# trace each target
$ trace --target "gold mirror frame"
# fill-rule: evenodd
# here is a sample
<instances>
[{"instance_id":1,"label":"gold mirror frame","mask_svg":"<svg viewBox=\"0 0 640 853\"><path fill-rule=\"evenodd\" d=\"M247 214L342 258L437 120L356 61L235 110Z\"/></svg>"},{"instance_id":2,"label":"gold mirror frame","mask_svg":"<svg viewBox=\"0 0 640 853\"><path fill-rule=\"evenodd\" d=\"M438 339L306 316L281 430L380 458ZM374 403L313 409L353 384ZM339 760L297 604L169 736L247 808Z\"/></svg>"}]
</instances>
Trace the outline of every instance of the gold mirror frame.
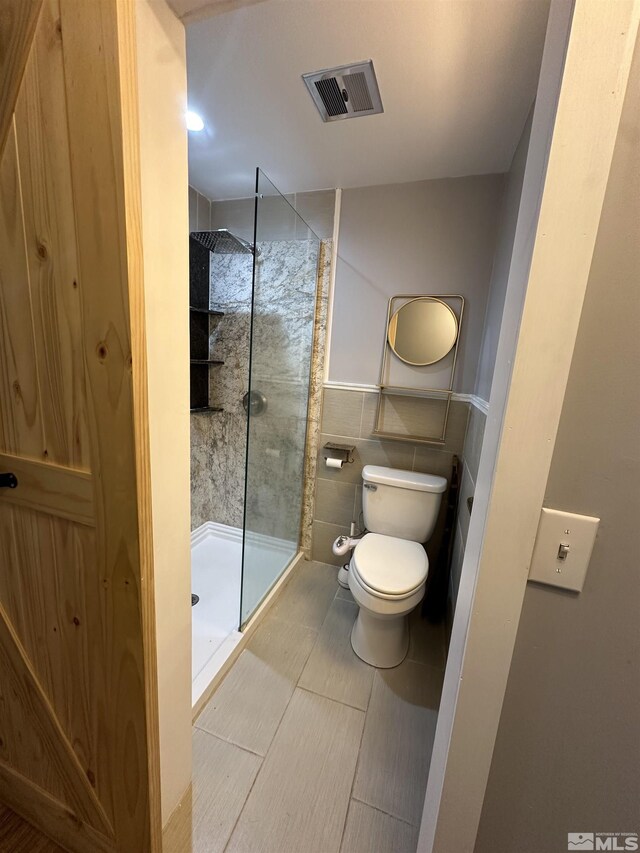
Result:
<instances>
[{"instance_id":1,"label":"gold mirror frame","mask_svg":"<svg viewBox=\"0 0 640 853\"><path fill-rule=\"evenodd\" d=\"M453 392L453 387L465 302L464 297L458 294L398 294L389 298L383 354L378 387L379 393L374 424L373 435L391 439L429 444L444 445L446 438L446 431ZM452 311L457 321L457 333L455 342L447 355L453 351L448 387L435 388L425 387L391 386L388 381L389 351L393 352L388 336L389 323L394 312L394 301L401 300L407 302L422 298L428 298L442 302ZM395 433L381 429L380 423L383 406L382 400L395 395L440 399L445 402L445 408L442 431L439 436L418 435L406 433ZM457 313L446 300L455 300L459 306ZM425 367L430 365L411 365Z\"/></svg>"},{"instance_id":2,"label":"gold mirror frame","mask_svg":"<svg viewBox=\"0 0 640 853\"><path fill-rule=\"evenodd\" d=\"M390 316L387 326L387 341L394 355L404 363L412 366L421 367L432 365L444 359L451 351L457 342L459 331L458 317L450 306L441 299L430 296L420 296L409 300L401 306ZM421 361L414 361L401 354L401 349L398 345L398 327L402 313L419 303L427 303L434 307L442 307L445 311L445 318L448 323L452 323L452 328L447 330L448 337L436 357Z\"/></svg>"}]
</instances>

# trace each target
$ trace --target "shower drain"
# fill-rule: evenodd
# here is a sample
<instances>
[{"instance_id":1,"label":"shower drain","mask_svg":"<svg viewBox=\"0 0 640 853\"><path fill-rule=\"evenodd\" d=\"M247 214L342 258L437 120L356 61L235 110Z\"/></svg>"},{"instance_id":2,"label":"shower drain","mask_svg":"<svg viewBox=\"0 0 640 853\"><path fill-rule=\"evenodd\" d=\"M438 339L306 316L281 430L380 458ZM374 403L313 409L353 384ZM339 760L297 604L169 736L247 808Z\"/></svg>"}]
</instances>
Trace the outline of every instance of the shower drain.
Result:
<instances>
[{"instance_id":1,"label":"shower drain","mask_svg":"<svg viewBox=\"0 0 640 853\"><path fill-rule=\"evenodd\" d=\"M192 594L191 597L191 602L192 606L196 605L197 604L199 600L199 596L195 594Z\"/></svg>"}]
</instances>

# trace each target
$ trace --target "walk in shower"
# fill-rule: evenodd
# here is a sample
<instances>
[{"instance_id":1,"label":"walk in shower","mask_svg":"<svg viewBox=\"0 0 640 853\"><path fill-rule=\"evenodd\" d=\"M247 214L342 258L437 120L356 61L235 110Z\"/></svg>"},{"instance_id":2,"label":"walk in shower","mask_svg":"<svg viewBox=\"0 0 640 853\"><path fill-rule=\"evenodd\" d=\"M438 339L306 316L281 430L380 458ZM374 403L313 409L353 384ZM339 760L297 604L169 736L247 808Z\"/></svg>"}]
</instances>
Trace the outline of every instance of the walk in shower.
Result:
<instances>
[{"instance_id":1,"label":"walk in shower","mask_svg":"<svg viewBox=\"0 0 640 853\"><path fill-rule=\"evenodd\" d=\"M255 198L244 203L252 209L251 234L247 228L199 228L190 234L192 503L192 591L199 598L193 608L193 697L195 703L240 638L240 632L299 551L309 386L320 240L265 175L257 169Z\"/></svg>"}]
</instances>

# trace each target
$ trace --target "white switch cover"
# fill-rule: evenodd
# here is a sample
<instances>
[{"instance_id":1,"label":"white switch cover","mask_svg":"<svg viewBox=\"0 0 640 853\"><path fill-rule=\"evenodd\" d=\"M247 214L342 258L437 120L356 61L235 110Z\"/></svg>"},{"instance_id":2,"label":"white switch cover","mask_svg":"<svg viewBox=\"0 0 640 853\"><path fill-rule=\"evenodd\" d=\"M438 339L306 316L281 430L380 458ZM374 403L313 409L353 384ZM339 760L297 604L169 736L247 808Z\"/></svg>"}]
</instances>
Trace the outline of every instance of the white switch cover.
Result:
<instances>
[{"instance_id":1,"label":"white switch cover","mask_svg":"<svg viewBox=\"0 0 640 853\"><path fill-rule=\"evenodd\" d=\"M582 590L600 519L551 509L543 508L540 520L529 573L529 580L560 587L578 592Z\"/></svg>"}]
</instances>

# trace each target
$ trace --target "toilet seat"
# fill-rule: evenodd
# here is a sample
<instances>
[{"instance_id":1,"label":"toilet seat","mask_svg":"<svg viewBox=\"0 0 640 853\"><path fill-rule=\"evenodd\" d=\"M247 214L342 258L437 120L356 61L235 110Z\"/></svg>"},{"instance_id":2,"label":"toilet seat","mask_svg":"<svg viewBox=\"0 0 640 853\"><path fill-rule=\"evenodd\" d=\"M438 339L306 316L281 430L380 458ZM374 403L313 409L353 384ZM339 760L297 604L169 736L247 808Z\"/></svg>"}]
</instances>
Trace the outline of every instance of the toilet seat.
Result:
<instances>
[{"instance_id":1,"label":"toilet seat","mask_svg":"<svg viewBox=\"0 0 640 853\"><path fill-rule=\"evenodd\" d=\"M411 596L425 583L428 573L428 559L423 546L416 542L375 533L368 533L358 543L353 553L350 569L355 575L363 588L375 597L397 601Z\"/></svg>"}]
</instances>

